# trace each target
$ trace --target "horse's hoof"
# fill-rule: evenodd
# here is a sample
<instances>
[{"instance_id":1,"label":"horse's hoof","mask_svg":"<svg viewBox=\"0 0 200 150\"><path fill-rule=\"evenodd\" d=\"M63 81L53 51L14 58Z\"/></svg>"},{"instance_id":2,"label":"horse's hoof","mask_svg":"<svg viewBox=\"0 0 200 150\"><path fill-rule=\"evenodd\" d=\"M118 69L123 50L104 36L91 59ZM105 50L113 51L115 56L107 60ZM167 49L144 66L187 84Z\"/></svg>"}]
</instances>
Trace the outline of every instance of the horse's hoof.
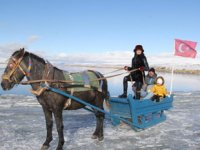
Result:
<instances>
[{"instance_id":1,"label":"horse's hoof","mask_svg":"<svg viewBox=\"0 0 200 150\"><path fill-rule=\"evenodd\" d=\"M91 139L92 138L93 139L97 139L99 137L96 135L92 135Z\"/></svg>"},{"instance_id":2,"label":"horse's hoof","mask_svg":"<svg viewBox=\"0 0 200 150\"><path fill-rule=\"evenodd\" d=\"M41 148L41 150L48 150L49 146L45 145L44 144Z\"/></svg>"},{"instance_id":3,"label":"horse's hoof","mask_svg":"<svg viewBox=\"0 0 200 150\"><path fill-rule=\"evenodd\" d=\"M98 137L98 141L103 141L104 137L102 136L100 137Z\"/></svg>"},{"instance_id":4,"label":"horse's hoof","mask_svg":"<svg viewBox=\"0 0 200 150\"><path fill-rule=\"evenodd\" d=\"M63 147L57 147L56 150L63 150Z\"/></svg>"}]
</instances>

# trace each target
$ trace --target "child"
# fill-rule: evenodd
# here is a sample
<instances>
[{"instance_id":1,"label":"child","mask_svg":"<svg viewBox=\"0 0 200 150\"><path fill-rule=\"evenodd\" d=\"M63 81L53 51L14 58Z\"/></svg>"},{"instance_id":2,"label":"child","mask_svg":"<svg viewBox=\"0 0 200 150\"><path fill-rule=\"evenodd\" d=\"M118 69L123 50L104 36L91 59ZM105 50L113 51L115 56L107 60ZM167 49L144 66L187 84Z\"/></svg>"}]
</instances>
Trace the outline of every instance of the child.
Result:
<instances>
[{"instance_id":1,"label":"child","mask_svg":"<svg viewBox=\"0 0 200 150\"><path fill-rule=\"evenodd\" d=\"M151 99L152 101L156 100L156 102L159 102L160 100L160 98L165 98L166 97L168 93L165 86L164 85L164 78L160 76L158 77L157 78L155 84L150 90L153 94L153 97Z\"/></svg>"},{"instance_id":2,"label":"child","mask_svg":"<svg viewBox=\"0 0 200 150\"><path fill-rule=\"evenodd\" d=\"M168 95L166 94L168 94L165 86L164 85L164 78L160 76L156 78L155 83L152 88L147 92L149 92L148 95L143 99L151 99L152 101L156 100L156 102L159 102L160 100L160 98L166 98L164 97Z\"/></svg>"}]
</instances>

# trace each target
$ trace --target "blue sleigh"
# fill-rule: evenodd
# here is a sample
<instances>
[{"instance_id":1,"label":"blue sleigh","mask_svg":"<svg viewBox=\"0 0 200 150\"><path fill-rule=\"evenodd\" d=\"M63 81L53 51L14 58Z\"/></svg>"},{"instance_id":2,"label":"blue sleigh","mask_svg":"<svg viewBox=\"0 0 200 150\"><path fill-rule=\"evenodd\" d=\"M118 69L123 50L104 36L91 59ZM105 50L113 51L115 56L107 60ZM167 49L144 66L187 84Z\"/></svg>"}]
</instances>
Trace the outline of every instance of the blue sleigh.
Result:
<instances>
[{"instance_id":1,"label":"blue sleigh","mask_svg":"<svg viewBox=\"0 0 200 150\"><path fill-rule=\"evenodd\" d=\"M168 96L170 97L163 98L160 102L156 102L152 101L149 99L145 99L139 100L133 99L132 95L130 95L126 98L123 98L111 97L108 101L110 105L110 112L106 111L95 106L80 99L79 98L69 94L62 91L48 86L49 85L43 84L42 87L45 87L54 92L62 95L65 97L71 98L73 100L84 105L85 105L84 109L93 112L93 108L94 109L103 113L108 116L111 120L111 121L114 126L118 125L122 122L123 122L129 125L134 129L137 131L150 127L166 120L166 116L164 113L164 111L169 109L172 108L173 96L173 95Z\"/></svg>"},{"instance_id":2,"label":"blue sleigh","mask_svg":"<svg viewBox=\"0 0 200 150\"><path fill-rule=\"evenodd\" d=\"M129 124L133 129L138 130L147 128L157 124L166 120L166 116L164 113L164 111L169 109L172 108L173 98L173 94L168 97L163 98L160 102L156 102L149 99L145 99L139 100L133 99L133 95L129 95L127 98L123 98L111 97L109 102L110 106L110 113L126 120L130 122ZM112 124L116 126L120 124L121 120L116 117L111 117Z\"/></svg>"}]
</instances>

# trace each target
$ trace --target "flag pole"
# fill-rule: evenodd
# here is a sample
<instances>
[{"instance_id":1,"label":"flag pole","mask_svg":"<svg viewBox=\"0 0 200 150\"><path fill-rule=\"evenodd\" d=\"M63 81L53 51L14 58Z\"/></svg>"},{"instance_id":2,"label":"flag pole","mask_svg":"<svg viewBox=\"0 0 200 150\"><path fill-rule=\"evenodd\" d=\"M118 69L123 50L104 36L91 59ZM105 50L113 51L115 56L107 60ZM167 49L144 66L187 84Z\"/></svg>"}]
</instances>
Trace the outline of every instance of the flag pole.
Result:
<instances>
[{"instance_id":1,"label":"flag pole","mask_svg":"<svg viewBox=\"0 0 200 150\"><path fill-rule=\"evenodd\" d=\"M171 95L173 91L173 87L174 77L174 68L175 68L173 63L172 68L171 76L170 89L170 95ZM175 54L175 41L174 43L174 51L173 58ZM176 39L175 38L175 40L176 40Z\"/></svg>"},{"instance_id":2,"label":"flag pole","mask_svg":"<svg viewBox=\"0 0 200 150\"><path fill-rule=\"evenodd\" d=\"M174 64L172 67L171 77L170 90L170 95L171 95L173 91L173 87L174 75Z\"/></svg>"}]
</instances>

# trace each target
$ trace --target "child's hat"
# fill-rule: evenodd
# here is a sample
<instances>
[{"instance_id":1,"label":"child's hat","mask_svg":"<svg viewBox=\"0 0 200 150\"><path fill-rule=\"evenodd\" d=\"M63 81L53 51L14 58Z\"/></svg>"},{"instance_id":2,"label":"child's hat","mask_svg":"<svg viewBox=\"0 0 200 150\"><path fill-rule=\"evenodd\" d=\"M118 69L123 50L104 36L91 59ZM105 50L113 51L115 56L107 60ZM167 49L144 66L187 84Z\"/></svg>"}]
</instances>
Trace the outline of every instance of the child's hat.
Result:
<instances>
[{"instance_id":1,"label":"child's hat","mask_svg":"<svg viewBox=\"0 0 200 150\"><path fill-rule=\"evenodd\" d=\"M157 77L156 82L156 84L164 85L164 78L162 76L158 76L160 77Z\"/></svg>"},{"instance_id":2,"label":"child's hat","mask_svg":"<svg viewBox=\"0 0 200 150\"><path fill-rule=\"evenodd\" d=\"M158 79L157 80L157 84L163 85L161 84L163 84L163 80L160 78Z\"/></svg>"}]
</instances>

